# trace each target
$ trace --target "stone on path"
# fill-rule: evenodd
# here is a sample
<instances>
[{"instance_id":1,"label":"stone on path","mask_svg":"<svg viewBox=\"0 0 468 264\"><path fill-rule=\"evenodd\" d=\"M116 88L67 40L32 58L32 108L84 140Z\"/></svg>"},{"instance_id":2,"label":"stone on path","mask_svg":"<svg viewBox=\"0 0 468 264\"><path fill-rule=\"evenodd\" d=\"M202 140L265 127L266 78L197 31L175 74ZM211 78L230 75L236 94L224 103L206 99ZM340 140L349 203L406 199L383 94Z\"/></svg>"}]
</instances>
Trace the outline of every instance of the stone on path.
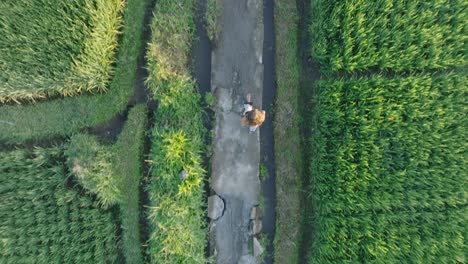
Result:
<instances>
[{"instance_id":1,"label":"stone on path","mask_svg":"<svg viewBox=\"0 0 468 264\"><path fill-rule=\"evenodd\" d=\"M239 259L238 264L256 264L256 261L254 256L250 255L245 255L243 256Z\"/></svg>"},{"instance_id":2,"label":"stone on path","mask_svg":"<svg viewBox=\"0 0 468 264\"><path fill-rule=\"evenodd\" d=\"M256 237L253 237L253 249L254 255L255 257L259 257L264 251L263 247L262 246Z\"/></svg>"},{"instance_id":3,"label":"stone on path","mask_svg":"<svg viewBox=\"0 0 468 264\"><path fill-rule=\"evenodd\" d=\"M255 219L251 221L251 233L252 235L256 235L260 233L262 229L263 225L262 227L262 221L259 219Z\"/></svg>"},{"instance_id":4,"label":"stone on path","mask_svg":"<svg viewBox=\"0 0 468 264\"><path fill-rule=\"evenodd\" d=\"M263 218L262 217L261 209L257 206L253 207L252 208L250 214L250 218L251 220Z\"/></svg>"},{"instance_id":5,"label":"stone on path","mask_svg":"<svg viewBox=\"0 0 468 264\"><path fill-rule=\"evenodd\" d=\"M213 195L208 198L208 217L213 220L216 220L222 216L224 209L224 201L217 195Z\"/></svg>"},{"instance_id":6,"label":"stone on path","mask_svg":"<svg viewBox=\"0 0 468 264\"><path fill-rule=\"evenodd\" d=\"M189 176L187 171L186 170L182 170L179 174L179 179L184 180L188 178L188 176Z\"/></svg>"}]
</instances>

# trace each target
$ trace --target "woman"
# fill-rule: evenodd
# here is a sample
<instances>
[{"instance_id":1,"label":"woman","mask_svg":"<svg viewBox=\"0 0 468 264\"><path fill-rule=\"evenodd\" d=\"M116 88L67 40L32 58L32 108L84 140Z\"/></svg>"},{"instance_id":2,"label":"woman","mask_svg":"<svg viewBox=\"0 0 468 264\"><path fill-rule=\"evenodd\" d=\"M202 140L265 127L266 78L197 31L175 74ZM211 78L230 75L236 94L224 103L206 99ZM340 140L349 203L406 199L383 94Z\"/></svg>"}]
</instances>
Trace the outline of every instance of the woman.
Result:
<instances>
[{"instance_id":1,"label":"woman","mask_svg":"<svg viewBox=\"0 0 468 264\"><path fill-rule=\"evenodd\" d=\"M244 108L243 115L241 119L241 125L244 126L249 126L249 133L254 133L259 126L264 122L266 116L266 112L263 110L259 110L254 108L252 103L251 100L251 95L247 93L246 98L247 103L244 103Z\"/></svg>"}]
</instances>

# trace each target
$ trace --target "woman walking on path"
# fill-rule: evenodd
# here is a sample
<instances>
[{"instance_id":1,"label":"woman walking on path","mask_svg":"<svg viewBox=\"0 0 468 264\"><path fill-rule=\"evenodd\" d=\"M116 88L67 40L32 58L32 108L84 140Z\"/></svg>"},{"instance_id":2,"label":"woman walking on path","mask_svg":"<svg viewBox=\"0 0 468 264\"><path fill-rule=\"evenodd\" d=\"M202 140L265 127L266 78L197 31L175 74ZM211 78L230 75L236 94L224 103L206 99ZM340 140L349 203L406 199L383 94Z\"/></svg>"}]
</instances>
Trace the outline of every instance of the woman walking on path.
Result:
<instances>
[{"instance_id":1,"label":"woman walking on path","mask_svg":"<svg viewBox=\"0 0 468 264\"><path fill-rule=\"evenodd\" d=\"M244 109L241 120L241 125L244 126L249 126L249 133L254 133L259 126L265 121L266 113L264 110L255 109L251 101L251 95L250 93L246 95L246 103L244 103Z\"/></svg>"}]
</instances>

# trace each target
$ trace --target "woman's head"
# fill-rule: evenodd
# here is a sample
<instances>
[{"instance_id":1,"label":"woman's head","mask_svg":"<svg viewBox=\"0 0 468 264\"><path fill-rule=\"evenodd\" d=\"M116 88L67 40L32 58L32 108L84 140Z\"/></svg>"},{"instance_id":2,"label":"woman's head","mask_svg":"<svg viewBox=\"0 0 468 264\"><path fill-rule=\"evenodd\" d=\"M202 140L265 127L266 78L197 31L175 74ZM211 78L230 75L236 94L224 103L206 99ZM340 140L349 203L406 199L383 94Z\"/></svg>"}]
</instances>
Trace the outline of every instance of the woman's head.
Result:
<instances>
[{"instance_id":1,"label":"woman's head","mask_svg":"<svg viewBox=\"0 0 468 264\"><path fill-rule=\"evenodd\" d=\"M265 116L263 112L257 109L255 109L249 112L248 111L247 118L249 122L249 125L260 125L265 120Z\"/></svg>"}]
</instances>

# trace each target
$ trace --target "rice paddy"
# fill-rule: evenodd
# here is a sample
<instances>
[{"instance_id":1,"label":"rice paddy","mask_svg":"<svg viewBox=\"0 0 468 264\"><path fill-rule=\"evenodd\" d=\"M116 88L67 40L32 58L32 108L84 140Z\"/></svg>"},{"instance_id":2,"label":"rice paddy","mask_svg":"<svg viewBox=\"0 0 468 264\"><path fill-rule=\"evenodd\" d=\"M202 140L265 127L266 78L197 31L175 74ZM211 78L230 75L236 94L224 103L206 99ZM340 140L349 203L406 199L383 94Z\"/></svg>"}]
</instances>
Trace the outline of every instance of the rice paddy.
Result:
<instances>
[{"instance_id":1,"label":"rice paddy","mask_svg":"<svg viewBox=\"0 0 468 264\"><path fill-rule=\"evenodd\" d=\"M36 99L59 95L64 96L72 96L84 92L103 92L107 90L110 79L113 73L114 54L117 46L117 38L122 22L121 13L124 7L124 0L75 0L69 1L43 0L23 1L1 1L0 6L0 58L0 103L9 102L34 101Z\"/></svg>"}]
</instances>

